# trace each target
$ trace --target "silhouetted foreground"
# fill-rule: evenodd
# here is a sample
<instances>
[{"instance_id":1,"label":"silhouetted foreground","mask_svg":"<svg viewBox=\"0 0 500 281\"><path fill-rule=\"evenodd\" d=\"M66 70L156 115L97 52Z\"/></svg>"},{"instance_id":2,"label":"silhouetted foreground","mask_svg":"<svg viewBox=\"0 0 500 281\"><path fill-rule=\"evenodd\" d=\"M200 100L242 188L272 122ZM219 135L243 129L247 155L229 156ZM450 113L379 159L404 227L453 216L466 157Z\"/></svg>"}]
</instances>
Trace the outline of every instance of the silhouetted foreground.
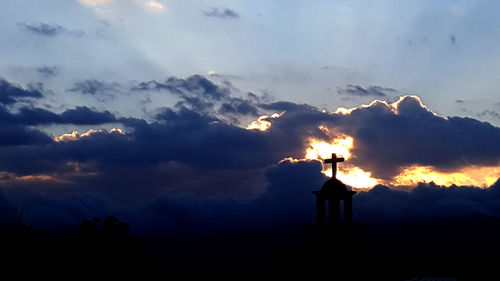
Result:
<instances>
[{"instance_id":1,"label":"silhouetted foreground","mask_svg":"<svg viewBox=\"0 0 500 281\"><path fill-rule=\"evenodd\" d=\"M194 278L200 275L239 280L243 279L300 278L307 280L354 280L358 279L415 280L419 278L446 277L450 280L474 280L497 279L500 275L498 269L500 253L500 219L479 214L475 214L463 217L452 217L429 220L365 224L364 229L364 244L348 245L342 243L310 245L304 226L296 226L277 230L228 232L205 235L173 235L136 238L128 234L129 226L113 217L84 221L79 231L38 231L22 225L7 225L0 228L0 236L2 243L2 272L22 276L26 274L71 276L105 274L116 277L137 275L147 279L162 275L164 279L181 278Z\"/></svg>"}]
</instances>

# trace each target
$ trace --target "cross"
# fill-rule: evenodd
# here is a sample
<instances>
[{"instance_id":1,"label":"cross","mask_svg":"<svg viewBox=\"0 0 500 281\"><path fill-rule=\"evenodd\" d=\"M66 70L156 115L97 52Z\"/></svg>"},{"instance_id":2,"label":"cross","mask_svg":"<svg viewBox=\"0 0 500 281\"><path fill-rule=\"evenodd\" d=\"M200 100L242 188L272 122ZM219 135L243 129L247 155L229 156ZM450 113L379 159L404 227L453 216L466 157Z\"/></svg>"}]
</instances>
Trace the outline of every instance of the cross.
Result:
<instances>
[{"instance_id":1,"label":"cross","mask_svg":"<svg viewBox=\"0 0 500 281\"><path fill-rule=\"evenodd\" d=\"M332 153L332 158L330 159L325 159L324 162L328 164L329 163L333 164L332 165L332 178L336 178L337 166L337 162L343 162L344 160L345 159L341 157L337 158L337 155L334 153Z\"/></svg>"}]
</instances>

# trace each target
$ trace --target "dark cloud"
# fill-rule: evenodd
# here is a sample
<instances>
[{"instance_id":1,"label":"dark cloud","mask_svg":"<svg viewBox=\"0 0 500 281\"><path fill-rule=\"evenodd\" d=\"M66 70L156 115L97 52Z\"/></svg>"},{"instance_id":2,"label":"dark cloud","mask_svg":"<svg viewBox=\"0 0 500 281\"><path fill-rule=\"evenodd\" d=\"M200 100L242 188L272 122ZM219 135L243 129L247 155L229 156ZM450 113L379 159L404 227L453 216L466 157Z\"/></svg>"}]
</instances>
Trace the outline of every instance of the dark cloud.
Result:
<instances>
[{"instance_id":1,"label":"dark cloud","mask_svg":"<svg viewBox=\"0 0 500 281\"><path fill-rule=\"evenodd\" d=\"M383 97L387 96L387 93L393 93L398 92L395 90L390 88L386 88L378 86L370 86L366 88L364 88L361 86L348 84L346 88L342 88L338 87L337 89L337 93L341 95L359 96L362 97L368 96Z\"/></svg>"},{"instance_id":2,"label":"dark cloud","mask_svg":"<svg viewBox=\"0 0 500 281\"><path fill-rule=\"evenodd\" d=\"M237 13L233 10L225 8L226 9L212 8L211 10L203 11L203 14L208 17L225 18L235 19L239 18L239 14Z\"/></svg>"},{"instance_id":3,"label":"dark cloud","mask_svg":"<svg viewBox=\"0 0 500 281\"><path fill-rule=\"evenodd\" d=\"M234 99L228 102L222 104L219 110L220 113L225 114L238 114L245 115L258 116L260 115L257 108L252 102L248 100L239 99Z\"/></svg>"},{"instance_id":4,"label":"dark cloud","mask_svg":"<svg viewBox=\"0 0 500 281\"><path fill-rule=\"evenodd\" d=\"M51 77L57 76L59 72L59 67L55 66L48 66L44 65L44 66L36 68L36 71L42 76L46 78Z\"/></svg>"},{"instance_id":5,"label":"dark cloud","mask_svg":"<svg viewBox=\"0 0 500 281\"><path fill-rule=\"evenodd\" d=\"M95 111L85 106L79 106L73 109L68 109L59 114L41 108L29 107L21 107L17 113L11 113L4 110L6 109L0 109L0 115L1 121L6 121L12 124L31 125L54 124L64 124L87 125L91 125L116 122L117 120L113 114L108 111L101 112Z\"/></svg>"},{"instance_id":6,"label":"dark cloud","mask_svg":"<svg viewBox=\"0 0 500 281\"><path fill-rule=\"evenodd\" d=\"M0 79L0 104L5 105L13 104L20 99L25 98L42 98L43 96L42 92L40 91L40 87L36 87L36 85L30 85L27 89L22 87L18 85L13 84L1 78Z\"/></svg>"},{"instance_id":7,"label":"dark cloud","mask_svg":"<svg viewBox=\"0 0 500 281\"><path fill-rule=\"evenodd\" d=\"M453 35L449 35L450 42L454 45L456 44L456 36L452 34Z\"/></svg>"},{"instance_id":8,"label":"dark cloud","mask_svg":"<svg viewBox=\"0 0 500 281\"><path fill-rule=\"evenodd\" d=\"M498 119L500 119L500 114L498 112L490 110L486 110L482 112L477 114L478 117L485 117L487 116L492 117Z\"/></svg>"},{"instance_id":9,"label":"dark cloud","mask_svg":"<svg viewBox=\"0 0 500 281\"><path fill-rule=\"evenodd\" d=\"M190 95L200 96L214 100L218 100L229 96L230 90L226 88L220 87L204 77L199 75L194 75L184 79L180 79L176 77L170 77L164 82L158 82L154 80L143 82L141 82L132 88L132 90L141 91L158 91L165 90L182 97Z\"/></svg>"},{"instance_id":10,"label":"dark cloud","mask_svg":"<svg viewBox=\"0 0 500 281\"><path fill-rule=\"evenodd\" d=\"M18 26L27 31L34 34L41 36L49 37L53 37L57 36L61 34L67 34L76 37L81 37L85 35L85 32L81 30L68 30L61 26L56 24L38 23L33 23L29 24L24 22L22 23L18 23Z\"/></svg>"},{"instance_id":11,"label":"dark cloud","mask_svg":"<svg viewBox=\"0 0 500 281\"><path fill-rule=\"evenodd\" d=\"M18 145L45 145L53 141L52 139L44 133L37 130L28 128L23 126L11 125L0 121L0 147L8 147ZM11 155L15 158L15 152ZM3 158L4 161L9 158Z\"/></svg>"},{"instance_id":12,"label":"dark cloud","mask_svg":"<svg viewBox=\"0 0 500 281\"><path fill-rule=\"evenodd\" d=\"M19 26L25 30L38 35L52 37L57 35L65 31L65 30L66 29L61 26L56 24L38 23L26 24L28 23L19 23L18 26Z\"/></svg>"},{"instance_id":13,"label":"dark cloud","mask_svg":"<svg viewBox=\"0 0 500 281\"><path fill-rule=\"evenodd\" d=\"M184 79L180 79L172 76L163 82L158 82L154 80L139 83L131 89L135 91L166 91L179 97L180 101L176 105L177 108L187 107L193 110L209 114L215 114L219 113L223 115L243 115L258 116L259 112L255 104L255 94L250 95L246 98L235 97L231 95L231 84L226 82L221 85L217 85L205 77L198 75L194 75Z\"/></svg>"},{"instance_id":14,"label":"dark cloud","mask_svg":"<svg viewBox=\"0 0 500 281\"><path fill-rule=\"evenodd\" d=\"M108 98L112 98L114 95L112 94L119 92L120 84L116 83L109 83L95 79L89 79L87 80L79 81L74 84L73 88L68 89L67 91L75 92L87 95L91 95L96 97L99 101L104 101Z\"/></svg>"},{"instance_id":15,"label":"dark cloud","mask_svg":"<svg viewBox=\"0 0 500 281\"><path fill-rule=\"evenodd\" d=\"M275 102L266 104L259 104L259 108L260 107L266 110L283 111L291 112L298 111L316 111L318 110L314 107L306 104L297 104L292 102L282 101L277 101L279 102Z\"/></svg>"},{"instance_id":16,"label":"dark cloud","mask_svg":"<svg viewBox=\"0 0 500 281\"><path fill-rule=\"evenodd\" d=\"M16 111L0 106L0 173L8 173L8 180L0 178L11 198L43 193L46 198L77 195L80 204L89 199L89 206L101 206L80 212L76 202L64 203L39 200L37 212L56 217L48 211L55 204L54 210L74 210L73 217L78 218L94 213L120 212L141 229L184 230L199 226L210 231L225 228L249 226L271 226L280 223L299 223L314 220L314 198L310 191L319 188L326 179L321 172L321 164L317 161L291 163L281 160L286 157L303 158L308 138L313 137L329 141L344 134L352 136L355 141L349 163L360 167L380 179L389 179L405 167L411 165L425 165L448 171L472 165L498 165L500 158L500 128L471 118L453 117L443 118L428 110L417 97L407 96L392 104L380 101L345 112L328 114L310 105L283 101L267 102L254 94L235 98L228 87L218 85L201 76L192 76L185 79L169 78L163 82L150 81L136 84L135 91L169 93L181 99L175 108L159 108L149 121L136 118L117 118L109 112L99 112L83 106L57 113L35 107L16 106ZM397 219L401 217L418 217L474 211L496 214L498 184L485 190L469 187L440 187L427 183L410 192L394 190L379 186L368 192L360 192L355 199L355 215L358 220ZM101 124L111 122L120 123L126 133L115 131L99 131L57 142L34 126L44 124ZM260 112L285 112L281 117L266 119L273 124L268 131L248 130L225 121L225 115L256 115ZM8 98L4 105L13 105L18 98L34 97L22 91L31 92L4 81ZM30 175L43 175L50 178L40 181L28 180ZM333 134L319 130L319 125L327 126ZM86 200L82 193L94 194Z\"/></svg>"},{"instance_id":17,"label":"dark cloud","mask_svg":"<svg viewBox=\"0 0 500 281\"><path fill-rule=\"evenodd\" d=\"M321 165L318 161L294 162L285 161L268 167L264 172L266 183L266 189L261 195L249 197L237 197L219 194L214 196L201 196L185 193L158 196L137 205L125 208L114 208L107 196L102 193L89 193L56 197L33 195L24 195L17 189L12 189L7 193L7 198L16 198L16 203L20 204L38 220L44 222L47 228L62 225L74 225L83 219L114 214L130 223L135 231L140 234L181 233L196 233L201 234L231 230L246 229L269 229L314 222L315 218L315 200L311 191L320 189L326 178L321 172ZM500 181L486 189L464 186L438 186L434 184L422 184L409 191L396 190L380 185L368 191L360 191L353 197L354 220L360 222L376 222L434 218L438 217L466 215L477 212L493 216L500 216ZM120 186L120 192L127 194L132 186Z\"/></svg>"}]
</instances>

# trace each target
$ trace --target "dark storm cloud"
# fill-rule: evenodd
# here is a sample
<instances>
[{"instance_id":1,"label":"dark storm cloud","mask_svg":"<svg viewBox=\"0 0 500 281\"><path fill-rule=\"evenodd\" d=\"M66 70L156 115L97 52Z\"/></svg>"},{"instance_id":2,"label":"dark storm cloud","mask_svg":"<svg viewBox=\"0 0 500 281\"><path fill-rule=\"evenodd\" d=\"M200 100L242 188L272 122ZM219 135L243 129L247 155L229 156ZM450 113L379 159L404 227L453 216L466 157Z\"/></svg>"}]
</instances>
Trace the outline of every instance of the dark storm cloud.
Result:
<instances>
[{"instance_id":1,"label":"dark storm cloud","mask_svg":"<svg viewBox=\"0 0 500 281\"><path fill-rule=\"evenodd\" d=\"M321 172L321 165L318 161L300 162L294 163L286 161L269 167L264 171L266 182L266 190L262 195L250 197L237 197L224 195L208 196L198 196L186 193L180 194L162 195L130 208L113 208L108 198L103 193L91 193L52 198L34 195L23 197L15 190L17 201L22 203L30 214L46 223L46 227L65 225L75 225L83 219L114 214L132 225L132 229L138 234L183 233L203 233L242 229L271 229L289 225L297 225L305 223L313 223L315 219L315 199L311 191L320 189L326 178ZM486 189L463 186L453 186L447 187L430 184L422 184L409 191L396 190L380 185L368 191L360 191L353 197L354 220L360 222L411 220L466 215L477 212L493 216L500 216L500 181ZM128 194L130 186L121 187L121 193Z\"/></svg>"},{"instance_id":2,"label":"dark storm cloud","mask_svg":"<svg viewBox=\"0 0 500 281\"><path fill-rule=\"evenodd\" d=\"M358 108L347 114L327 114L311 106L285 102L262 103L258 104L251 100L232 97L229 90L218 86L201 76L193 76L186 79L170 78L164 83L143 83L140 90L153 91L166 89L182 98L175 109L165 108L158 111L156 121L149 123L141 119L125 118L117 120L108 112L99 113L83 107L68 111L59 115L39 109L22 108L11 120L18 123L31 124L29 120L57 123L96 124L118 121L130 132L125 135L97 135L73 142L54 144L54 164L63 159L70 161L91 161L103 167L157 165L173 161L197 168L212 170L223 169L261 169L286 157L303 158L307 138L313 137L331 141L332 137L319 130L318 126L325 125L338 134L351 135L355 141L352 163L372 173L376 178L389 179L406 166L415 165L433 166L440 170L452 170L471 165L496 165L500 158L500 149L496 144L500 142L500 129L489 124L469 118L452 117L446 118L437 116L422 105L418 98L409 96L392 105L381 102ZM273 112L286 112L282 117L268 120L274 124L268 132L247 130L227 123L218 116L233 113L254 115L258 113L257 109ZM85 151L77 157L67 151ZM61 159L57 158L59 149Z\"/></svg>"},{"instance_id":3,"label":"dark storm cloud","mask_svg":"<svg viewBox=\"0 0 500 281\"><path fill-rule=\"evenodd\" d=\"M142 82L132 88L132 90L143 91L147 90L152 91L152 90L156 91L165 90L180 96L191 95L202 96L216 101L229 96L230 91L228 88L220 87L201 75L193 75L186 79L182 79L175 77L171 77L163 82L158 82L154 80L150 81Z\"/></svg>"},{"instance_id":4,"label":"dark storm cloud","mask_svg":"<svg viewBox=\"0 0 500 281\"><path fill-rule=\"evenodd\" d=\"M27 107L21 107L18 112L14 113L7 112L5 109L0 109L0 115L1 121L6 121L12 124L31 125L54 124L60 124L91 125L115 122L117 121L114 115L108 111L101 112L95 111L85 106L79 106L73 109L68 109L59 114L41 108Z\"/></svg>"},{"instance_id":5,"label":"dark storm cloud","mask_svg":"<svg viewBox=\"0 0 500 281\"><path fill-rule=\"evenodd\" d=\"M275 102L266 104L259 104L259 108L260 107L266 110L284 111L291 112L300 111L304 111L311 112L318 111L315 107L305 104L298 104L291 102L281 101L277 101L279 102Z\"/></svg>"},{"instance_id":6,"label":"dark storm cloud","mask_svg":"<svg viewBox=\"0 0 500 281\"><path fill-rule=\"evenodd\" d=\"M9 147L15 145L44 145L52 142L52 139L44 133L34 129L27 128L23 126L14 125L6 124L0 121L0 147L6 146ZM5 161L9 159L9 157L5 158L1 158ZM15 157L15 153L11 156Z\"/></svg>"},{"instance_id":7,"label":"dark storm cloud","mask_svg":"<svg viewBox=\"0 0 500 281\"><path fill-rule=\"evenodd\" d=\"M1 78L0 79L0 104L5 105L9 105L14 103L18 100L24 98L42 98L43 96L42 92L41 92L39 86L38 88L33 86L28 87L27 89L22 87L18 85L13 84Z\"/></svg>"},{"instance_id":8,"label":"dark storm cloud","mask_svg":"<svg viewBox=\"0 0 500 281\"><path fill-rule=\"evenodd\" d=\"M239 14L237 13L233 10L225 8L226 9L213 8L212 9L207 11L203 11L203 14L208 17L224 18L228 18L233 19L239 18Z\"/></svg>"},{"instance_id":9,"label":"dark storm cloud","mask_svg":"<svg viewBox=\"0 0 500 281\"><path fill-rule=\"evenodd\" d=\"M259 116L259 114L258 110L254 104L248 100L238 99L234 99L230 101L222 104L219 110L220 113L225 114L239 114L244 115Z\"/></svg>"},{"instance_id":10,"label":"dark storm cloud","mask_svg":"<svg viewBox=\"0 0 500 281\"><path fill-rule=\"evenodd\" d=\"M179 97L180 101L176 105L177 108L186 107L201 112L209 114L214 114L219 113L223 115L243 115L258 116L259 112L252 96L246 98L235 97L231 95L231 84L225 83L221 85L217 85L205 77L198 75L194 75L185 79L181 79L176 77L171 77L162 82L158 82L154 80L139 83L131 89L135 91L166 91Z\"/></svg>"},{"instance_id":11,"label":"dark storm cloud","mask_svg":"<svg viewBox=\"0 0 500 281\"><path fill-rule=\"evenodd\" d=\"M389 178L398 173L400 168L411 165L429 165L444 170L451 170L471 165L497 165L500 161L500 147L496 144L500 143L500 129L488 123L469 118L455 117L444 118L436 115L423 106L417 97L405 97L395 105L395 110L386 104L379 102L367 107L361 107L355 110L348 115L339 115L335 117L335 123L347 134L353 136L356 141L356 146L355 150L356 158L353 162L374 173L376 177Z\"/></svg>"},{"instance_id":12,"label":"dark storm cloud","mask_svg":"<svg viewBox=\"0 0 500 281\"><path fill-rule=\"evenodd\" d=\"M57 76L59 72L59 67L55 66L48 66L44 65L44 66L36 68L36 71L42 76L46 78L51 77Z\"/></svg>"},{"instance_id":13,"label":"dark storm cloud","mask_svg":"<svg viewBox=\"0 0 500 281\"><path fill-rule=\"evenodd\" d=\"M79 194L89 192L102 193L111 208L120 207L130 222L147 229L157 217L151 214L159 210L163 231L201 226L208 229L288 223L303 222L314 219L314 199L310 191L319 188L324 180L319 162L277 163L285 157L303 158L309 136L329 141L343 134L351 135L355 141L349 162L371 172L374 177L389 179L408 165L430 165L442 170L451 170L470 165L496 165L500 159L500 129L488 123L469 118L437 116L426 108L417 97L407 96L392 104L379 101L344 113L325 113L312 106L283 101L266 102L258 96L233 97L229 88L215 84L202 76L192 76L185 79L169 78L163 82L150 81L138 84L133 90L147 92L165 91L178 97L181 101L176 107L158 109L152 122L136 118L117 118L109 112L98 112L84 106L58 113L34 107L21 107L15 112L1 106L0 172L15 174L8 177L42 174L54 176L58 181L6 182L10 194L17 192L19 196L42 192L48 196L55 196L61 193ZM414 215L423 217L435 214L451 214L447 210L483 211L494 215L497 184L488 191L463 187L444 188L431 185L422 185L413 192L390 190L380 186L371 191L357 195L355 206L358 218L364 220L391 218ZM56 143L46 134L29 126L44 124L101 124L110 122L120 122L126 133L102 131ZM259 111L284 113L280 118L267 118L272 125L269 131L247 130L224 121L225 114L256 115ZM3 104L13 104L18 97L31 96L25 94L8 94L12 99ZM6 82L10 90L5 92L30 91ZM326 126L337 135L329 135L319 129L320 124ZM434 211L426 213L425 207ZM142 207L130 209L131 205Z\"/></svg>"},{"instance_id":14,"label":"dark storm cloud","mask_svg":"<svg viewBox=\"0 0 500 281\"><path fill-rule=\"evenodd\" d=\"M337 89L337 93L341 95L359 96L361 97L370 96L379 97L383 97L387 96L387 93L393 93L397 91L395 90L390 88L386 88L378 86L370 86L366 88L362 87L363 86L349 84L346 88L342 88L338 87Z\"/></svg>"},{"instance_id":15,"label":"dark storm cloud","mask_svg":"<svg viewBox=\"0 0 500 281\"><path fill-rule=\"evenodd\" d=\"M57 35L65 31L65 29L61 26L56 24L38 23L34 23L30 24L26 23L19 23L18 26L19 26L25 30L38 35L52 37Z\"/></svg>"}]
</instances>

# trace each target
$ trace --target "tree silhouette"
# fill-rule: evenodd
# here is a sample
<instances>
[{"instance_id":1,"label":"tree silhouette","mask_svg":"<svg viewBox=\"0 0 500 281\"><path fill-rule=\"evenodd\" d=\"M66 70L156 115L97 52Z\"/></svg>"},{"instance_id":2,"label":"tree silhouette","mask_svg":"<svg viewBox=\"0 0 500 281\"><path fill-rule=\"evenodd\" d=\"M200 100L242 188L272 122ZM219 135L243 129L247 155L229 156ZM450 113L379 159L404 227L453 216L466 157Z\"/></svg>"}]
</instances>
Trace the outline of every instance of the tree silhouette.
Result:
<instances>
[{"instance_id":1,"label":"tree silhouette","mask_svg":"<svg viewBox=\"0 0 500 281\"><path fill-rule=\"evenodd\" d=\"M108 216L102 222L98 217L91 220L86 220L81 223L79 234L79 251L82 264L91 264L99 266L105 266L136 262L138 261L138 254L139 240L135 237L127 234L130 229L130 225L124 222L118 222L118 219L112 216Z\"/></svg>"}]
</instances>

